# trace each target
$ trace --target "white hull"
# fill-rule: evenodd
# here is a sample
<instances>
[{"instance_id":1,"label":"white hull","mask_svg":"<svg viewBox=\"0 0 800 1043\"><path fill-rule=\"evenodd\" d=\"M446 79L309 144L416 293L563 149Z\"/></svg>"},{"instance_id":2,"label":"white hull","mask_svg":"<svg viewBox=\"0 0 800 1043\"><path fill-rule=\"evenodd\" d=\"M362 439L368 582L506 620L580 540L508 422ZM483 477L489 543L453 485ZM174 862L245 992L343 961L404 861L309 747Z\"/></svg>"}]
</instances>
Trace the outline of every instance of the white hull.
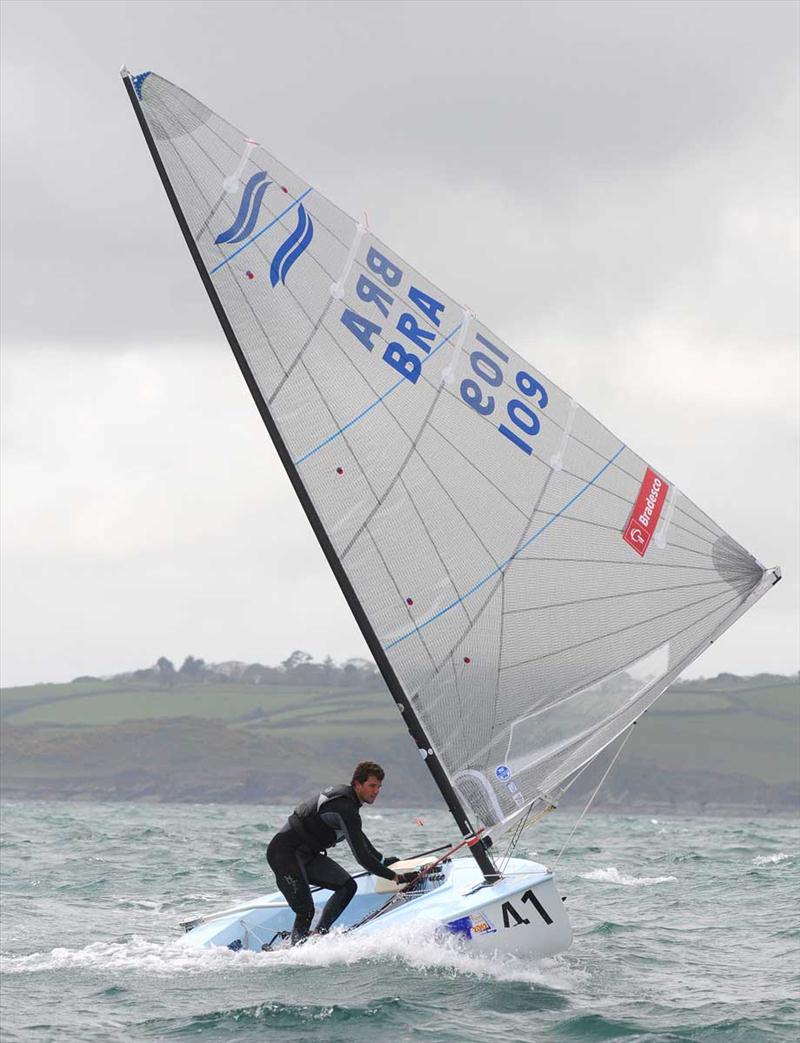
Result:
<instances>
[{"instance_id":1,"label":"white hull","mask_svg":"<svg viewBox=\"0 0 800 1043\"><path fill-rule=\"evenodd\" d=\"M521 955L550 956L566 950L572 942L572 932L565 906L555 887L552 873L540 864L524 859L511 859L505 869L506 875L492 885L485 884L478 868L471 858L462 858L438 867L419 896L398 904L363 924L365 917L382 907L392 895L376 892L376 878L368 875L357 878L358 891L336 925L366 937L388 931L396 932L430 925L436 937L458 940L469 951ZM240 906L190 922L182 942L191 947L223 946L258 951L281 931L290 931L295 916L278 891ZM320 911L331 892L314 892L315 907Z\"/></svg>"}]
</instances>

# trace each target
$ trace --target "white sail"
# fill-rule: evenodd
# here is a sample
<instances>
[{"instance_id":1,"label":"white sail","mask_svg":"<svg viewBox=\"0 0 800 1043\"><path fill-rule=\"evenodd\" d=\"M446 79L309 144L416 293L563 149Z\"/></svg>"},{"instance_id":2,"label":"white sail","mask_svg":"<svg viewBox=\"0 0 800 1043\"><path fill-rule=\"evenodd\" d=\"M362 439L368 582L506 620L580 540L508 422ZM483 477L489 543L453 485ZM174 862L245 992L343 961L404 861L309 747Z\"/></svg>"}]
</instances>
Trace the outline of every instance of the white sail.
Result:
<instances>
[{"instance_id":1,"label":"white sail","mask_svg":"<svg viewBox=\"0 0 800 1043\"><path fill-rule=\"evenodd\" d=\"M132 79L139 105L221 319L233 337L252 391L287 452L286 464L307 495L372 634L428 736L423 755L436 759L475 821L499 831L533 801L544 799L633 722L680 671L777 580L675 487L529 362L381 242L236 128L154 72Z\"/></svg>"}]
</instances>

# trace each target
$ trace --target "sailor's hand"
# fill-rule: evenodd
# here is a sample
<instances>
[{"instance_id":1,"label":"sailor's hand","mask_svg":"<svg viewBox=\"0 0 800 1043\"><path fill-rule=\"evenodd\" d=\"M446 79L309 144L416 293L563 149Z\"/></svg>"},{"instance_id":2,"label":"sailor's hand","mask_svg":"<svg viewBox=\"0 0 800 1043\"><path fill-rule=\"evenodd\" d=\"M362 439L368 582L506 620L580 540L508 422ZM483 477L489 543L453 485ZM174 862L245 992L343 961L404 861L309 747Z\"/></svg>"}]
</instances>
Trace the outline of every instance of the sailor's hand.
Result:
<instances>
[{"instance_id":1,"label":"sailor's hand","mask_svg":"<svg viewBox=\"0 0 800 1043\"><path fill-rule=\"evenodd\" d=\"M416 872L406 872L404 873L396 873L394 878L396 883L401 885L410 884L418 878L419 874Z\"/></svg>"}]
</instances>

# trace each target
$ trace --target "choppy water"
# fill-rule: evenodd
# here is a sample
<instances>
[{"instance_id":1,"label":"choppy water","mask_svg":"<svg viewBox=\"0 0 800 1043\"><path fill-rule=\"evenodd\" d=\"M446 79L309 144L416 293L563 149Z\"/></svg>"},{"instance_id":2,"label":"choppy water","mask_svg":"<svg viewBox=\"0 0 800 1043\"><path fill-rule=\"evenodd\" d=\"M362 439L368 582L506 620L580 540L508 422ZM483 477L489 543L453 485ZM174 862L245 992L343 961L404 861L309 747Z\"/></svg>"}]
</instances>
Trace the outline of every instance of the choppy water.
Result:
<instances>
[{"instance_id":1,"label":"choppy water","mask_svg":"<svg viewBox=\"0 0 800 1043\"><path fill-rule=\"evenodd\" d=\"M177 920L273 889L262 849L287 810L249 806L81 804L7 803L3 809L2 1039L11 1041L78 1040L270 1039L357 1043L389 1038L394 1041L540 1043L593 1040L662 1043L757 1043L800 1038L798 991L798 880L800 824L787 819L658 819L599 815L587 817L558 866L557 882L567 897L576 936L571 952L548 961L477 959L409 937L362 940L344 937L280 954L190 952L175 945ZM423 827L414 824L415 813L376 809L366 829L379 848L398 855L432 847L453 837L446 813L428 813ZM560 812L525 837L518 852L552 863L573 822Z\"/></svg>"}]
</instances>

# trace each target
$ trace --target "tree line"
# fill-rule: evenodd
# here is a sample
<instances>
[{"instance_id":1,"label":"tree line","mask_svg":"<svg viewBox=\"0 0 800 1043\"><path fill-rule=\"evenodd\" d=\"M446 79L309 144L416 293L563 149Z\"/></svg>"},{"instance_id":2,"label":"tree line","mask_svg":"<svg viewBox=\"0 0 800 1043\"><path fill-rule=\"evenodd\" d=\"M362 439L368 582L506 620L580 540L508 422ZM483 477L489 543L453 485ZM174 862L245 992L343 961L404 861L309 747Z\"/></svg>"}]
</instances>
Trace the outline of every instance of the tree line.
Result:
<instances>
[{"instance_id":1,"label":"tree line","mask_svg":"<svg viewBox=\"0 0 800 1043\"><path fill-rule=\"evenodd\" d=\"M375 664L370 660L355 657L338 664L330 655L320 662L315 661L312 655L302 650L295 650L277 666L255 663L231 662L218 664L208 663L203 659L188 654L179 668L166 656L160 656L153 666L118 675L116 679L143 682L154 682L168 688L184 684L215 684L235 682L257 686L272 685L307 687L330 687L354 690L372 690L384 684Z\"/></svg>"}]
</instances>

